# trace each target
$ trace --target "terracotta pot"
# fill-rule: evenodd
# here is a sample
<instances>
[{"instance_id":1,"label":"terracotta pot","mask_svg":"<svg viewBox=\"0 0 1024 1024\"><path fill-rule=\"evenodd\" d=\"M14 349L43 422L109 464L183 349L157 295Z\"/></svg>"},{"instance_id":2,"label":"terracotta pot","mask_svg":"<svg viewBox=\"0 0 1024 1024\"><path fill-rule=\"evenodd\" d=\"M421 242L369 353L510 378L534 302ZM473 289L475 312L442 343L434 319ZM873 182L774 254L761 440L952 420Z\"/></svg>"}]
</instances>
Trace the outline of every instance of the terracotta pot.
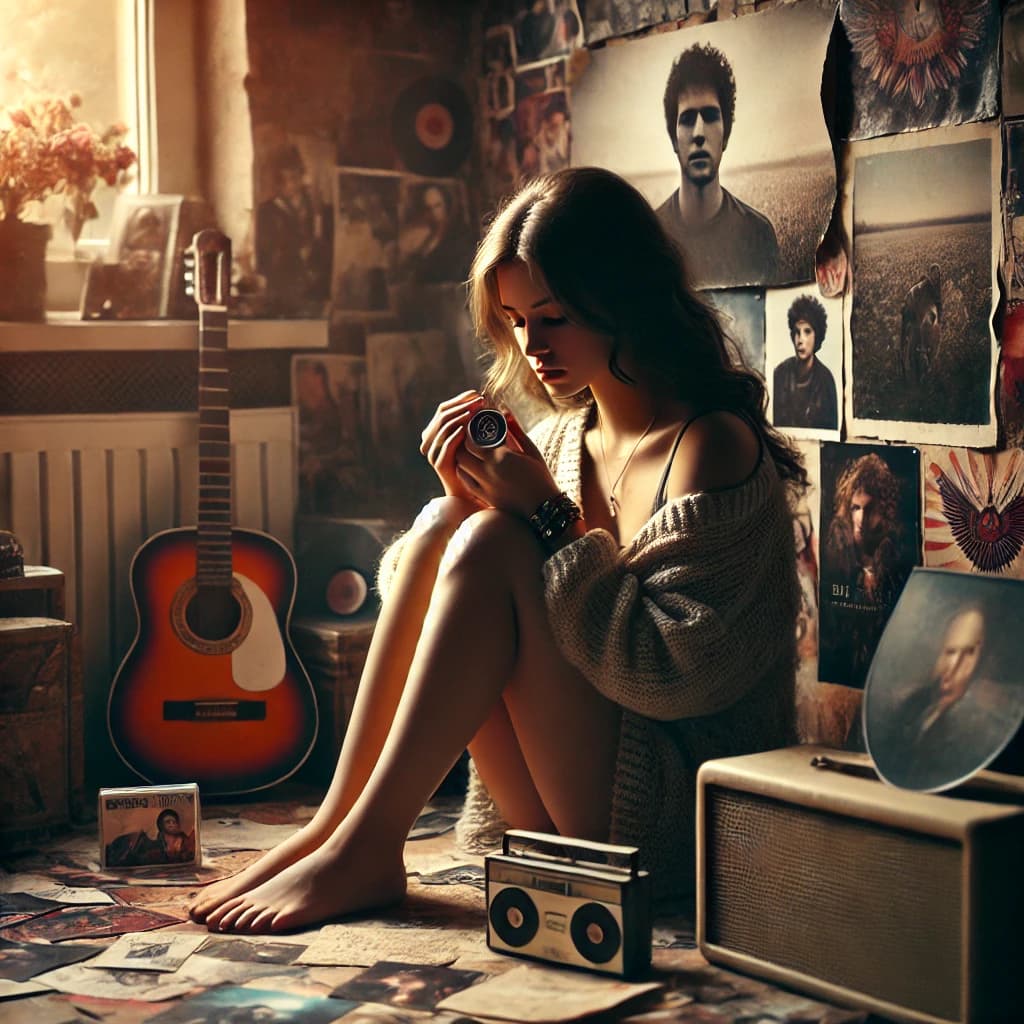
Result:
<instances>
[{"instance_id":1,"label":"terracotta pot","mask_svg":"<svg viewBox=\"0 0 1024 1024\"><path fill-rule=\"evenodd\" d=\"M46 279L45 256L51 230L49 225L27 223L14 219L6 218L0 221L0 320L17 321L45 321L46 301Z\"/></svg>"}]
</instances>

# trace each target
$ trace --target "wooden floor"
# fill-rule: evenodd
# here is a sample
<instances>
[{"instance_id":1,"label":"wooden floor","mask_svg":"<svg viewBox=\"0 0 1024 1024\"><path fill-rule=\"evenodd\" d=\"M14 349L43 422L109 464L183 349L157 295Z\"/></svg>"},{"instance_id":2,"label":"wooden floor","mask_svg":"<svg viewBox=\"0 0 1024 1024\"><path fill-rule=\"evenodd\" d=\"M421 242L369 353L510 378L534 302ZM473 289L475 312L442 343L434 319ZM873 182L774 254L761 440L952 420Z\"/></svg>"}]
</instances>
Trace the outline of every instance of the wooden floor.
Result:
<instances>
[{"instance_id":1,"label":"wooden floor","mask_svg":"<svg viewBox=\"0 0 1024 1024\"><path fill-rule=\"evenodd\" d=\"M204 929L187 921L184 908L200 887L249 863L267 846L312 816L316 794L297 787L275 799L203 806L204 868L173 878L149 875L128 877L99 871L95 828L81 828L3 861L0 893L41 892L55 885L98 888L124 906L169 916L158 928L138 916L118 927L157 939L188 936L194 949L177 969L160 972L86 966L89 960L34 976L35 990L0 980L0 1019L6 1024L61 1024L70 1021L128 1024L152 1019L168 1024L285 1020L306 1021L464 1021L495 1016L510 1020L565 1020L611 1006L590 1019L603 1021L685 1021L703 1024L784 1021L806 1024L853 1024L873 1020L862 1012L831 1006L710 965L694 947L692 918L684 913L655 920L652 969L639 980L657 987L637 992L599 974L540 966L487 949L481 857L457 852L450 826L456 809L449 799L428 808L411 835L446 828L441 834L409 839L405 854L410 889L404 903L395 910L278 937L244 940L209 938ZM46 942L49 916L25 919L12 913L13 896L0 896L0 940ZM112 936L60 940L95 946L97 956L117 940ZM0 979L9 960L9 945L0 941ZM438 1009L435 1002L461 987L448 1009ZM505 980L515 994L502 993L497 980L514 970Z\"/></svg>"}]
</instances>

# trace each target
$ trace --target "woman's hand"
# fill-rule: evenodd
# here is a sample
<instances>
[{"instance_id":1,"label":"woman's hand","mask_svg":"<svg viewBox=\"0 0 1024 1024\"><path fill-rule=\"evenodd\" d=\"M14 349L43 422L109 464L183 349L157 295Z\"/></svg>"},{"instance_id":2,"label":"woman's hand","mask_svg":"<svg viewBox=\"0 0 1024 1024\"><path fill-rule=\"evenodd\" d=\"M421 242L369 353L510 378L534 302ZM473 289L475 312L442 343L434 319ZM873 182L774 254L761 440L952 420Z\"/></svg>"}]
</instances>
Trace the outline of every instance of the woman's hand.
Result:
<instances>
[{"instance_id":1,"label":"woman's hand","mask_svg":"<svg viewBox=\"0 0 1024 1024\"><path fill-rule=\"evenodd\" d=\"M504 442L496 448L479 449L468 436L454 454L455 472L464 489L481 504L504 510L528 519L544 500L557 495L560 491L540 453L511 413L506 413L509 431Z\"/></svg>"},{"instance_id":2,"label":"woman's hand","mask_svg":"<svg viewBox=\"0 0 1024 1024\"><path fill-rule=\"evenodd\" d=\"M484 508L488 504L480 495L459 478L455 460L456 454L461 448L466 437L466 427L473 414L485 405L484 397L476 390L468 390L439 404L433 417L422 432L420 451L425 456L439 478L446 495L464 498Z\"/></svg>"}]
</instances>

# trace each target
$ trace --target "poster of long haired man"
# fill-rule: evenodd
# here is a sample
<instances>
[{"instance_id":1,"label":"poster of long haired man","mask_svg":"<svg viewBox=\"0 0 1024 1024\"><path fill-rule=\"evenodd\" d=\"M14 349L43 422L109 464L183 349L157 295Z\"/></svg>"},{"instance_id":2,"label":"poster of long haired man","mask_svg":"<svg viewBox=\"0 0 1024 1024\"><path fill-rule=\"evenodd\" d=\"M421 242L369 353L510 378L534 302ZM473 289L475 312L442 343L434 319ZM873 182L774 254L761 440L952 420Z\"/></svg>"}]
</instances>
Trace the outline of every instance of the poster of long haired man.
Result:
<instances>
[{"instance_id":1,"label":"poster of long haired man","mask_svg":"<svg viewBox=\"0 0 1024 1024\"><path fill-rule=\"evenodd\" d=\"M999 138L994 125L973 125L860 144L854 148L853 186L846 213L853 235L852 302L848 303L847 362L851 384L847 398L849 432L857 436L980 447L995 444L994 386L997 361L991 322L997 290L996 275L1001 253L999 225Z\"/></svg>"},{"instance_id":2,"label":"poster of long haired man","mask_svg":"<svg viewBox=\"0 0 1024 1024\"><path fill-rule=\"evenodd\" d=\"M835 163L821 103L822 72L836 9L829 0L807 0L748 16L653 34L591 51L589 65L573 82L573 164L607 167L633 183L654 206L667 230L683 249L693 285L703 289L813 281L815 252L828 224L836 195ZM765 60L772 53L799 53L798 60Z\"/></svg>"},{"instance_id":3,"label":"poster of long haired man","mask_svg":"<svg viewBox=\"0 0 1024 1024\"><path fill-rule=\"evenodd\" d=\"M821 527L822 531L820 581L819 680L862 688L876 646L910 571L919 561L919 454L916 448L823 442L821 452Z\"/></svg>"}]
</instances>

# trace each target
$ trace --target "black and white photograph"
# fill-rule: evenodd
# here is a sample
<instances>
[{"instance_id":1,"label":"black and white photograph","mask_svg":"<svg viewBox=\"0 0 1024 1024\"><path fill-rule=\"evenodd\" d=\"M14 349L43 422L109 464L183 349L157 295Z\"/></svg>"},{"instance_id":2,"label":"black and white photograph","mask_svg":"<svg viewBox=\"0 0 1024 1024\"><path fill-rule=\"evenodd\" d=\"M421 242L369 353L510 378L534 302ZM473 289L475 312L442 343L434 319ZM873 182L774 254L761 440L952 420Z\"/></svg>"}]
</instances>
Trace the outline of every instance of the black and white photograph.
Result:
<instances>
[{"instance_id":1,"label":"black and white photograph","mask_svg":"<svg viewBox=\"0 0 1024 1024\"><path fill-rule=\"evenodd\" d=\"M718 312L723 328L746 366L764 376L765 370L765 296L762 289L724 289L706 291L703 296Z\"/></svg>"},{"instance_id":2,"label":"black and white photograph","mask_svg":"<svg viewBox=\"0 0 1024 1024\"><path fill-rule=\"evenodd\" d=\"M812 0L744 17L657 33L592 51L589 65L573 82L573 164L607 167L633 183L655 207L664 225L683 248L692 282L700 289L813 281L815 252L829 222L836 194L836 169L821 102L821 77L836 5ZM763 59L771 52L800 53L800 59L777 61Z\"/></svg>"},{"instance_id":3,"label":"black and white photograph","mask_svg":"<svg viewBox=\"0 0 1024 1024\"><path fill-rule=\"evenodd\" d=\"M912 568L920 563L919 450L910 447L822 442L820 459L821 501L819 665L819 680L859 688L863 686L879 639Z\"/></svg>"},{"instance_id":4,"label":"black and white photograph","mask_svg":"<svg viewBox=\"0 0 1024 1024\"><path fill-rule=\"evenodd\" d=\"M300 956L307 948L305 944L293 942L278 942L263 939L255 940L238 937L216 937L210 936L196 952L203 956L232 961L279 964L290 964Z\"/></svg>"},{"instance_id":5,"label":"black and white photograph","mask_svg":"<svg viewBox=\"0 0 1024 1024\"><path fill-rule=\"evenodd\" d=\"M0 979L18 982L26 981L44 972L92 958L100 951L97 946L71 943L21 942L0 939Z\"/></svg>"},{"instance_id":6,"label":"black and white photograph","mask_svg":"<svg viewBox=\"0 0 1024 1024\"><path fill-rule=\"evenodd\" d=\"M794 437L839 440L842 408L843 309L841 298L822 298L815 283L787 289L769 289L765 296L765 359L770 398L769 414L774 425Z\"/></svg>"},{"instance_id":7,"label":"black and white photograph","mask_svg":"<svg viewBox=\"0 0 1024 1024\"><path fill-rule=\"evenodd\" d=\"M1018 448L997 452L978 452L973 450L926 446L922 448L922 471L925 483L924 562L926 566L978 573L990 573L1024 579L1024 471L1024 453Z\"/></svg>"},{"instance_id":8,"label":"black and white photograph","mask_svg":"<svg viewBox=\"0 0 1024 1024\"><path fill-rule=\"evenodd\" d=\"M395 276L398 248L398 218L401 174L339 168L336 178L334 249L332 295L335 308L349 312L382 312L391 309L389 286Z\"/></svg>"},{"instance_id":9,"label":"black and white photograph","mask_svg":"<svg viewBox=\"0 0 1024 1024\"><path fill-rule=\"evenodd\" d=\"M993 117L998 110L1000 5L972 0L841 0L840 16L852 53L853 118L849 138L860 139L945 125L954 125Z\"/></svg>"},{"instance_id":10,"label":"black and white photograph","mask_svg":"<svg viewBox=\"0 0 1024 1024\"><path fill-rule=\"evenodd\" d=\"M853 237L853 283L849 314L847 365L852 393L846 398L850 432L860 436L924 443L934 441L980 448L996 442L993 392L997 354L990 322L998 292L995 279L1000 250L998 222L999 139L994 126L966 126L862 144L855 149L851 220Z\"/></svg>"},{"instance_id":11,"label":"black and white photograph","mask_svg":"<svg viewBox=\"0 0 1024 1024\"><path fill-rule=\"evenodd\" d=\"M160 972L175 972L185 961L205 940L202 935L188 934L175 934L131 933L120 936L115 942L98 953L88 966L100 968L120 968Z\"/></svg>"},{"instance_id":12,"label":"black and white photograph","mask_svg":"<svg viewBox=\"0 0 1024 1024\"><path fill-rule=\"evenodd\" d=\"M932 569L915 569L882 636L865 691L862 720L867 747L880 776L890 783L911 790L935 792L952 788L996 760L1024 723L1024 677L1020 657L1020 632L1024 617L1024 581Z\"/></svg>"},{"instance_id":13,"label":"black and white photograph","mask_svg":"<svg viewBox=\"0 0 1024 1024\"><path fill-rule=\"evenodd\" d=\"M257 196L254 223L254 268L260 288L258 307L254 296L247 296L247 301L261 317L322 317L326 315L331 279L334 220L331 161L333 157L332 147L310 139L274 140L261 159L262 187Z\"/></svg>"},{"instance_id":14,"label":"black and white photograph","mask_svg":"<svg viewBox=\"0 0 1024 1024\"><path fill-rule=\"evenodd\" d=\"M454 179L421 179L403 178L400 193L397 278L401 281L416 284L431 284L466 280L475 247L475 238L469 222L464 183Z\"/></svg>"},{"instance_id":15,"label":"black and white photograph","mask_svg":"<svg viewBox=\"0 0 1024 1024\"><path fill-rule=\"evenodd\" d=\"M431 1011L442 1000L468 987L484 976L481 972L418 964L382 961L375 964L334 990L331 995L359 1002L382 1003L396 1007Z\"/></svg>"}]
</instances>

